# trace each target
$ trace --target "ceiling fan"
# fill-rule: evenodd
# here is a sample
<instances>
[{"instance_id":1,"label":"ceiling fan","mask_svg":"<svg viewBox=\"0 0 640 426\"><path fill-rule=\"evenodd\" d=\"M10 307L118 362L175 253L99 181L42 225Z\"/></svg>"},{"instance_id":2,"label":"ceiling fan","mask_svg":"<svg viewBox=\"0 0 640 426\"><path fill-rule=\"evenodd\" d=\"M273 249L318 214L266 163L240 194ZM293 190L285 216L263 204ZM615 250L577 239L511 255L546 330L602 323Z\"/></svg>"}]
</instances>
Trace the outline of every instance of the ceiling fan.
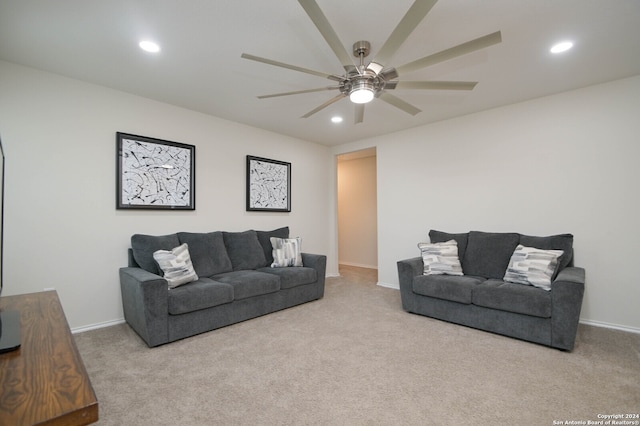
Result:
<instances>
[{"instance_id":1,"label":"ceiling fan","mask_svg":"<svg viewBox=\"0 0 640 426\"><path fill-rule=\"evenodd\" d=\"M391 58L435 4L438 0L416 0L372 60L366 65L364 59L370 54L370 43L366 41L356 41L353 46L353 56L359 60L354 62L315 0L298 0L308 15L345 69L345 74L329 74L244 53L240 57L247 59L325 78L335 81L337 85L319 88L257 96L261 99L307 93L338 90L339 94L305 114L301 118L307 118L334 103L348 96L355 105L355 124L363 122L365 104L375 97L412 115L418 114L421 110L387 91L396 89L443 90L472 90L478 82L454 81L406 81L397 79L410 72L485 48L501 42L501 31L495 32L394 68L388 66Z\"/></svg>"}]
</instances>

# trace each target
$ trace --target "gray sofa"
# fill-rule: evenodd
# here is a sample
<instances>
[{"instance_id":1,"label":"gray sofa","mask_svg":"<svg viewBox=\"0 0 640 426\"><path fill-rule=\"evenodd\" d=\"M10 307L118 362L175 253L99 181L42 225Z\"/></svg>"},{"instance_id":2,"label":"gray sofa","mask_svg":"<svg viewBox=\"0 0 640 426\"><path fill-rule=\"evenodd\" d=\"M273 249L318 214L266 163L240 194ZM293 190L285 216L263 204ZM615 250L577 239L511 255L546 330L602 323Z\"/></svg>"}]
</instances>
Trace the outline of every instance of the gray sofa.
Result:
<instances>
[{"instance_id":1,"label":"gray sofa","mask_svg":"<svg viewBox=\"0 0 640 426\"><path fill-rule=\"evenodd\" d=\"M529 341L568 351L573 351L583 297L585 280L585 269L573 266L573 235L567 234L544 237L535 237L513 233L491 233L472 231L468 233L454 234L432 230L429 234L432 243L442 243L453 239L457 242L459 259L464 275L424 275L423 256L397 262L403 309L410 312ZM535 286L504 282L505 273L510 264L511 257L518 245L546 250L563 250L552 278L550 291Z\"/></svg>"},{"instance_id":2,"label":"gray sofa","mask_svg":"<svg viewBox=\"0 0 640 426\"><path fill-rule=\"evenodd\" d=\"M321 298L324 294L326 256L306 253L302 253L303 267L270 268L273 259L270 237L289 238L289 228L285 227L271 231L189 233L183 232L162 236L132 235L129 253L129 266L121 268L119 272L125 321L142 337L149 347L153 347ZM196 281L170 289L153 257L153 253L158 250L170 250L184 243L188 245L191 260L198 277Z\"/></svg>"}]
</instances>

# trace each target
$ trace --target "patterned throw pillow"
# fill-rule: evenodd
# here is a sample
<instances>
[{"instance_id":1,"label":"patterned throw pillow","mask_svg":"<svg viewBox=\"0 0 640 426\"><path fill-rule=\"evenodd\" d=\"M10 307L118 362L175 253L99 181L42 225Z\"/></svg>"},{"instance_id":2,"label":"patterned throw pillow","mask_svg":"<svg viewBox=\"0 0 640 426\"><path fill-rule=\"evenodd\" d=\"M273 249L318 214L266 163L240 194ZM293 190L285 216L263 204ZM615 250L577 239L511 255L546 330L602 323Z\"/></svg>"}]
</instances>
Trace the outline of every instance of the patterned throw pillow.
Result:
<instances>
[{"instance_id":1,"label":"patterned throw pillow","mask_svg":"<svg viewBox=\"0 0 640 426\"><path fill-rule=\"evenodd\" d=\"M273 257L274 261L271 265L272 268L298 266L303 266L300 248L301 242L301 238L283 238L271 237L270 239L273 249Z\"/></svg>"},{"instance_id":2,"label":"patterned throw pillow","mask_svg":"<svg viewBox=\"0 0 640 426\"><path fill-rule=\"evenodd\" d=\"M463 275L462 268L458 256L458 248L456 240L453 239L445 242L433 243L419 243L418 246L421 252L424 266L423 275Z\"/></svg>"},{"instance_id":3,"label":"patterned throw pillow","mask_svg":"<svg viewBox=\"0 0 640 426\"><path fill-rule=\"evenodd\" d=\"M191 261L188 249L188 245L185 243L171 250L158 250L153 253L153 257L164 274L164 278L167 280L169 288L174 288L187 283L197 280L198 278Z\"/></svg>"},{"instance_id":4,"label":"patterned throw pillow","mask_svg":"<svg viewBox=\"0 0 640 426\"><path fill-rule=\"evenodd\" d=\"M518 244L512 256L504 278L504 281L520 284L531 285L541 288L547 291L551 291L551 280L557 265L559 257L563 255L563 250L544 250L531 247L526 247Z\"/></svg>"}]
</instances>

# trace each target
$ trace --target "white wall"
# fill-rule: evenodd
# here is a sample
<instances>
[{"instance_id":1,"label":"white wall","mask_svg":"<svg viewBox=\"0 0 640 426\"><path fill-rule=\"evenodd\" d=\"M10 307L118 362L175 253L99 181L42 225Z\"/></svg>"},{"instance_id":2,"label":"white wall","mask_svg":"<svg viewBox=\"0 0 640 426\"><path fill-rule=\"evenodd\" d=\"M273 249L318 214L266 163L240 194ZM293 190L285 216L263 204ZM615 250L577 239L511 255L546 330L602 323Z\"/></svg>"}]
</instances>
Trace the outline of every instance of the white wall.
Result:
<instances>
[{"instance_id":1,"label":"white wall","mask_svg":"<svg viewBox=\"0 0 640 426\"><path fill-rule=\"evenodd\" d=\"M378 243L379 281L397 287L396 261L419 255L416 243L428 240L429 228L451 232L482 231L511 231L534 235L548 235L568 232L574 234L575 264L586 268L586 290L581 317L582 321L640 331L640 288L638 284L637 257L640 246L640 229L637 218L640 210L640 76L598 85L437 123L332 149L334 154L376 145L378 162Z\"/></svg>"},{"instance_id":2,"label":"white wall","mask_svg":"<svg viewBox=\"0 0 640 426\"><path fill-rule=\"evenodd\" d=\"M271 229L289 224L292 234L302 236L304 251L329 254L328 275L337 274L337 209L336 154L377 146L378 168L378 262L380 283L397 286L396 260L419 255L415 244L426 239L429 228L455 232L473 230L514 231L536 235L570 232L575 235L576 264L587 269L587 285L581 320L640 330L639 290L635 270L640 234L636 218L640 205L640 169L636 164L640 154L640 76L599 85L336 147L331 149L131 95L0 61L0 130L7 158L7 174L5 225L5 296L56 287L71 326L77 328L122 319L117 269L126 263L126 250L132 233L160 234L181 231ZM116 130L196 145L197 211L190 212L115 211L115 134ZM292 162L292 213L245 213L245 156L250 154Z\"/></svg>"},{"instance_id":3,"label":"white wall","mask_svg":"<svg viewBox=\"0 0 640 426\"><path fill-rule=\"evenodd\" d=\"M331 159L328 148L105 88L0 61L0 130L6 155L5 272L5 295L35 292L51 287L56 288L71 327L79 328L123 319L117 268L126 265L126 250L133 233L164 234L180 231L198 231L262 229L267 230L288 225L292 235L302 237L303 251L325 254L329 249L329 188ZM115 135L118 131L196 145L196 210L179 212L115 210ZM292 213L258 213L245 211L245 155L262 156L292 163ZM335 263L329 265L329 270L338 270Z\"/></svg>"},{"instance_id":4,"label":"white wall","mask_svg":"<svg viewBox=\"0 0 640 426\"><path fill-rule=\"evenodd\" d=\"M371 268L377 268L377 217L376 156L368 156L368 157L339 161L338 166L338 216L339 250L339 264Z\"/></svg>"}]
</instances>

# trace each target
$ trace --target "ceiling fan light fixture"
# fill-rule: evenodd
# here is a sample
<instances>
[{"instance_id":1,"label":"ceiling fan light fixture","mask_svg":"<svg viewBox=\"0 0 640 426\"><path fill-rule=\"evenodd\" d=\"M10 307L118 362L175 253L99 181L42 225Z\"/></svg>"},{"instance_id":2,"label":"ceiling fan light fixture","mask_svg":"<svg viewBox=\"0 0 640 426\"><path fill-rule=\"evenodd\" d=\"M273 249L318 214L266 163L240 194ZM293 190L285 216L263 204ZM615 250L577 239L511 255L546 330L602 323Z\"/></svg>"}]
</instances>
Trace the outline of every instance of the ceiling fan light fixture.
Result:
<instances>
[{"instance_id":1,"label":"ceiling fan light fixture","mask_svg":"<svg viewBox=\"0 0 640 426\"><path fill-rule=\"evenodd\" d=\"M353 103L362 104L370 102L374 98L374 94L372 90L368 89L358 89L350 92L350 99Z\"/></svg>"},{"instance_id":2,"label":"ceiling fan light fixture","mask_svg":"<svg viewBox=\"0 0 640 426\"><path fill-rule=\"evenodd\" d=\"M353 83L352 88L349 94L349 97L352 103L362 104L370 102L374 97L374 93L375 89L373 84L369 80L365 79L361 79Z\"/></svg>"}]
</instances>

